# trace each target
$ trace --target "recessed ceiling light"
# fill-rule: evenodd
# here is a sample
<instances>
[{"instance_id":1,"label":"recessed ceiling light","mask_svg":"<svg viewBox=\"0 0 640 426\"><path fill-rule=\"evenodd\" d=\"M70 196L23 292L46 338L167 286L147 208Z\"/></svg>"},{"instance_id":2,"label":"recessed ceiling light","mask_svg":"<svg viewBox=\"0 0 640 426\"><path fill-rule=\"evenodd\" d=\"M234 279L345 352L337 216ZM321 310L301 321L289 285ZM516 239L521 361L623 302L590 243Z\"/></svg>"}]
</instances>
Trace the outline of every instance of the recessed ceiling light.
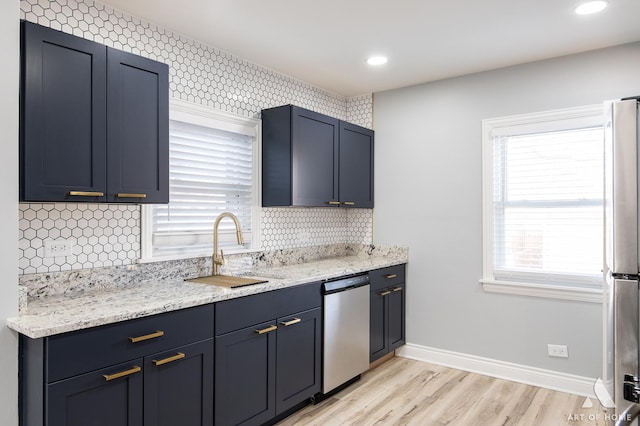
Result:
<instances>
[{"instance_id":1,"label":"recessed ceiling light","mask_svg":"<svg viewBox=\"0 0 640 426\"><path fill-rule=\"evenodd\" d=\"M374 66L386 64L388 60L387 57L383 56L372 56L367 59L367 63Z\"/></svg>"},{"instance_id":2,"label":"recessed ceiling light","mask_svg":"<svg viewBox=\"0 0 640 426\"><path fill-rule=\"evenodd\" d=\"M575 8L575 13L582 15L591 14L596 13L601 11L607 7L607 2L603 0L597 0L593 1L589 1L581 4Z\"/></svg>"}]
</instances>

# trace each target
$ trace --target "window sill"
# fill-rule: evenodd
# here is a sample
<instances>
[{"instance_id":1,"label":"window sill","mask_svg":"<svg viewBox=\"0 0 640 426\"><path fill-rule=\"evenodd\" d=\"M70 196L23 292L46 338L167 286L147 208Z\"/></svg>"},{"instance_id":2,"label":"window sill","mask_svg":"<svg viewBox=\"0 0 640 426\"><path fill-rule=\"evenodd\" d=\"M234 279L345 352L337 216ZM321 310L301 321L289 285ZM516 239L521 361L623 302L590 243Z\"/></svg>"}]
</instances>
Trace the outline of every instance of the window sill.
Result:
<instances>
[{"instance_id":1,"label":"window sill","mask_svg":"<svg viewBox=\"0 0 640 426\"><path fill-rule=\"evenodd\" d=\"M179 254L168 256L148 257L137 259L136 263L140 264L160 262L192 259L206 257L212 257L212 253L211 251L207 253L193 254ZM254 248L249 248L245 249L238 249L234 250L228 249L224 249L224 256L239 255L251 253L255 253L260 251L260 249Z\"/></svg>"},{"instance_id":2,"label":"window sill","mask_svg":"<svg viewBox=\"0 0 640 426\"><path fill-rule=\"evenodd\" d=\"M482 279L480 282L485 292L494 293L510 294L535 297L595 303L602 303L603 293L602 289L590 288L582 288L569 286L528 283L501 281Z\"/></svg>"}]
</instances>

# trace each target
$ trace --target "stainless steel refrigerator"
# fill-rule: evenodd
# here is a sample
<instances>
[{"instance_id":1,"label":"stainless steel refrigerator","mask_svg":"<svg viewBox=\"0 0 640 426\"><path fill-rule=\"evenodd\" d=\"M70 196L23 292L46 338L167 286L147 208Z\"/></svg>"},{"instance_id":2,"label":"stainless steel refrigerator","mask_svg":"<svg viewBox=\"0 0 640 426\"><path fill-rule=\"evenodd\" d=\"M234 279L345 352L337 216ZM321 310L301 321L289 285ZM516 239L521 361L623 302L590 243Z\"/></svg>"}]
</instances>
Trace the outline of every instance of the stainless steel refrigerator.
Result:
<instances>
[{"instance_id":1,"label":"stainless steel refrigerator","mask_svg":"<svg viewBox=\"0 0 640 426\"><path fill-rule=\"evenodd\" d=\"M624 100L605 102L605 263L604 272L606 284L604 291L604 363L603 384L615 406L615 412L607 417L610 425L637 425L637 416L640 411L639 330L639 239L640 217L638 203L640 199L639 193L640 163L638 98L628 98ZM601 401L607 398L599 394Z\"/></svg>"}]
</instances>

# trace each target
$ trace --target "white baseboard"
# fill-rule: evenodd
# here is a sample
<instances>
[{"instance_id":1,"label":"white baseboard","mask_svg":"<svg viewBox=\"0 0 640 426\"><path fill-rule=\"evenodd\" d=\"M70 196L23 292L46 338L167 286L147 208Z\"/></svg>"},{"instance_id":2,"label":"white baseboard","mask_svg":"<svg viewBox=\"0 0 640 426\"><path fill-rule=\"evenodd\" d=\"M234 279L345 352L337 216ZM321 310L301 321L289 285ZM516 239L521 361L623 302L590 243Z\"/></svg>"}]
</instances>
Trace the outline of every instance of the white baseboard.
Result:
<instances>
[{"instance_id":1,"label":"white baseboard","mask_svg":"<svg viewBox=\"0 0 640 426\"><path fill-rule=\"evenodd\" d=\"M440 365L489 376L554 390L592 398L596 398L594 391L595 378L574 375L486 358L477 356L412 344L408 344L396 350L396 355L407 358Z\"/></svg>"}]
</instances>

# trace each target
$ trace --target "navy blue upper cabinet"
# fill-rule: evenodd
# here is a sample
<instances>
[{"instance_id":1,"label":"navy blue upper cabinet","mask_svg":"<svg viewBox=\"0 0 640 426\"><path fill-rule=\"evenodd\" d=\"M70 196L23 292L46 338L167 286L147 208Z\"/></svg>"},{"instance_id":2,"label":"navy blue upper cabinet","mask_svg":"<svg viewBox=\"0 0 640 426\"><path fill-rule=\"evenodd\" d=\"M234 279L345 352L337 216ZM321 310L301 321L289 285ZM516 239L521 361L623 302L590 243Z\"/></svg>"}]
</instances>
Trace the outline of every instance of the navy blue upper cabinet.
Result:
<instances>
[{"instance_id":1,"label":"navy blue upper cabinet","mask_svg":"<svg viewBox=\"0 0 640 426\"><path fill-rule=\"evenodd\" d=\"M339 186L340 202L346 206L366 208L373 208L373 165L374 131L349 123L341 122L340 129L339 176L340 176Z\"/></svg>"},{"instance_id":2,"label":"navy blue upper cabinet","mask_svg":"<svg viewBox=\"0 0 640 426\"><path fill-rule=\"evenodd\" d=\"M292 105L262 110L262 156L263 206L352 207L373 208L373 151L374 131Z\"/></svg>"},{"instance_id":3,"label":"navy blue upper cabinet","mask_svg":"<svg viewBox=\"0 0 640 426\"><path fill-rule=\"evenodd\" d=\"M21 137L20 198L24 201L60 201L76 199L84 201L106 201L106 49L102 45L67 34L27 22L22 22Z\"/></svg>"},{"instance_id":4,"label":"navy blue upper cabinet","mask_svg":"<svg viewBox=\"0 0 640 426\"><path fill-rule=\"evenodd\" d=\"M128 201L154 203L167 203L169 198L168 189L168 174L169 170L168 147L168 65L114 49L107 49L107 86L108 90L107 103L107 162L108 166L107 183L108 202L124 202Z\"/></svg>"},{"instance_id":5,"label":"navy blue upper cabinet","mask_svg":"<svg viewBox=\"0 0 640 426\"><path fill-rule=\"evenodd\" d=\"M168 67L163 64L110 48L100 44L29 22L22 22L20 182L20 201L66 201L160 203L168 203Z\"/></svg>"}]
</instances>

